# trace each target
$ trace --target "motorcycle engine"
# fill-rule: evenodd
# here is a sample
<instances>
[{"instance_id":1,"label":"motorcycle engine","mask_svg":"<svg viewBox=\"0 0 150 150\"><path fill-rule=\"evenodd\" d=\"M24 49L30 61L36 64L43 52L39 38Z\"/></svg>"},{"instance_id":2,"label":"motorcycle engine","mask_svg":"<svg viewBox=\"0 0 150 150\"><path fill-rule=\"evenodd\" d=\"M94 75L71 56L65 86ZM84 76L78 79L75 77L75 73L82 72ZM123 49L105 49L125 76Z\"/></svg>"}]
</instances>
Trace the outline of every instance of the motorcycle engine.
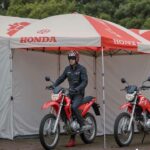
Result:
<instances>
[{"instance_id":1,"label":"motorcycle engine","mask_svg":"<svg viewBox=\"0 0 150 150\"><path fill-rule=\"evenodd\" d=\"M70 126L71 126L72 131L76 131L79 130L80 127L79 123L75 120L73 121L72 121Z\"/></svg>"}]
</instances>

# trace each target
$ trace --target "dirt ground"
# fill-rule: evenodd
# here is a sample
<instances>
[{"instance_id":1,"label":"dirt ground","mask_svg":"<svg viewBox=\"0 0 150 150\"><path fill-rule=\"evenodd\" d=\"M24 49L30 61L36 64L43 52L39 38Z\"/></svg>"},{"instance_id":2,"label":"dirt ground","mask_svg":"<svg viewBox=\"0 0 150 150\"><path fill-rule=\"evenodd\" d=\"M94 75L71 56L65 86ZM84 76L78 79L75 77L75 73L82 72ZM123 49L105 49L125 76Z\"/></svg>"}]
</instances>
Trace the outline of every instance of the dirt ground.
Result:
<instances>
[{"instance_id":1,"label":"dirt ground","mask_svg":"<svg viewBox=\"0 0 150 150\"><path fill-rule=\"evenodd\" d=\"M16 138L13 140L8 140L0 139L0 150L43 150L43 149L38 138ZM106 143L107 145L106 150L150 150L150 135L147 135L145 139L144 144L141 144L142 134L135 134L132 142L129 147L126 147L122 148L118 147L113 137L114 136L107 135L106 138ZM81 141L79 135L77 138L77 144L75 147L71 148L67 148L67 149L72 150L104 150L103 145L103 136L96 137L94 143L90 144L85 144ZM65 143L68 141L69 137L65 135L61 135L59 143L56 148L56 150L66 150L66 147L64 147Z\"/></svg>"}]
</instances>

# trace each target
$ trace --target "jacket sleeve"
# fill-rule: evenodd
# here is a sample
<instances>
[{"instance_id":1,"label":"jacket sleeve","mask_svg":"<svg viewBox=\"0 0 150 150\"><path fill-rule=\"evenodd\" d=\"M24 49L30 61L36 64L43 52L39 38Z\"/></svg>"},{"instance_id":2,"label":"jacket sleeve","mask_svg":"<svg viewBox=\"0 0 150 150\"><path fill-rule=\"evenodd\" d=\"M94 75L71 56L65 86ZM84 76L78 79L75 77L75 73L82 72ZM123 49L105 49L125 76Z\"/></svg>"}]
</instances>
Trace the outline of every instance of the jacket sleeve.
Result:
<instances>
[{"instance_id":1,"label":"jacket sleeve","mask_svg":"<svg viewBox=\"0 0 150 150\"><path fill-rule=\"evenodd\" d=\"M65 69L61 76L55 81L54 86L57 86L63 82L67 77L67 73L66 68Z\"/></svg>"},{"instance_id":2,"label":"jacket sleeve","mask_svg":"<svg viewBox=\"0 0 150 150\"><path fill-rule=\"evenodd\" d=\"M88 78L86 68L82 68L81 73L81 82L79 86L75 88L78 92L79 91L83 89L87 86L88 82Z\"/></svg>"}]
</instances>

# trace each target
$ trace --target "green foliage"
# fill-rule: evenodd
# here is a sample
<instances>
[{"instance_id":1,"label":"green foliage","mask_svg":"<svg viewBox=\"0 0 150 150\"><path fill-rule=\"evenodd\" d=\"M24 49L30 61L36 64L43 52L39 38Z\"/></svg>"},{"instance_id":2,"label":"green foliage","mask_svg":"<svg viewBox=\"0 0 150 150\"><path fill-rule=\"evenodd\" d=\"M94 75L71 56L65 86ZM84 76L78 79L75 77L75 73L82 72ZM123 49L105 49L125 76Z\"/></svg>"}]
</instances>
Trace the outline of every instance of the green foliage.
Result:
<instances>
[{"instance_id":1,"label":"green foliage","mask_svg":"<svg viewBox=\"0 0 150 150\"><path fill-rule=\"evenodd\" d=\"M148 18L147 18L142 27L144 29L150 29L150 17Z\"/></svg>"},{"instance_id":2,"label":"green foliage","mask_svg":"<svg viewBox=\"0 0 150 150\"><path fill-rule=\"evenodd\" d=\"M5 15L9 6L9 0L0 0L0 13L1 15Z\"/></svg>"},{"instance_id":3,"label":"green foliage","mask_svg":"<svg viewBox=\"0 0 150 150\"><path fill-rule=\"evenodd\" d=\"M0 14L5 15L16 16L34 18L39 18L39 19L55 15L68 13L77 12L88 15L112 21L122 25L128 28L137 28L150 29L150 0L97 0L0 0ZM6 7L1 7L4 6Z\"/></svg>"},{"instance_id":4,"label":"green foliage","mask_svg":"<svg viewBox=\"0 0 150 150\"><path fill-rule=\"evenodd\" d=\"M116 11L114 15L114 18L116 22L128 28L144 28L149 26L148 24L149 22L146 23L147 18L149 18L150 16L150 0L144 0L140 1L136 0L130 0L126 1L126 3L120 4L118 9ZM144 25L145 24L147 25Z\"/></svg>"},{"instance_id":5,"label":"green foliage","mask_svg":"<svg viewBox=\"0 0 150 150\"><path fill-rule=\"evenodd\" d=\"M17 2L16 4L16 0L12 0L11 4L7 12L7 15L17 16L24 17L35 18L39 18L39 19L54 15L56 15L66 13L74 12L75 10L76 5L75 1L59 0L32 0L28 0L28 2L25 0L17 0Z\"/></svg>"}]
</instances>

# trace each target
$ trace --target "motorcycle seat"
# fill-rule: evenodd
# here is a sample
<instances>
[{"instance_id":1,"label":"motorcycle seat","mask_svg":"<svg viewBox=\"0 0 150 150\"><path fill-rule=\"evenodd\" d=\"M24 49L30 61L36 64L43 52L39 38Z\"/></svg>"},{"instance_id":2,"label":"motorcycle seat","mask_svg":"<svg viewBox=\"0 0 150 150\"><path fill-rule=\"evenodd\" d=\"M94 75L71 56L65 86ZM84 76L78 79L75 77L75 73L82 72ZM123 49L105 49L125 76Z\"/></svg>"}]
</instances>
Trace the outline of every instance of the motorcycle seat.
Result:
<instances>
[{"instance_id":1,"label":"motorcycle seat","mask_svg":"<svg viewBox=\"0 0 150 150\"><path fill-rule=\"evenodd\" d=\"M95 97L91 96L87 96L82 99L82 104L84 104L89 102Z\"/></svg>"}]
</instances>

